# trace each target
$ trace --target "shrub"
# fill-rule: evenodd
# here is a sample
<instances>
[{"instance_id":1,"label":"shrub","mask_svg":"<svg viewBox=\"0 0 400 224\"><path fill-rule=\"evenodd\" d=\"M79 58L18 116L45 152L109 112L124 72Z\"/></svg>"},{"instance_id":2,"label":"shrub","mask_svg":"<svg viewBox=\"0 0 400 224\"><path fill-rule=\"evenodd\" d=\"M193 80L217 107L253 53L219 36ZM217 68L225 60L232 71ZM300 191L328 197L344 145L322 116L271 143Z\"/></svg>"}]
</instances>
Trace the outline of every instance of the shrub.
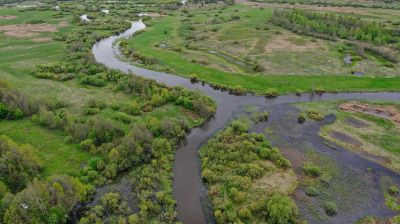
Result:
<instances>
[{"instance_id":1,"label":"shrub","mask_svg":"<svg viewBox=\"0 0 400 224\"><path fill-rule=\"evenodd\" d=\"M319 191L316 187L312 186L310 186L306 188L305 193L309 196L315 196L319 195L320 192Z\"/></svg>"},{"instance_id":2,"label":"shrub","mask_svg":"<svg viewBox=\"0 0 400 224\"><path fill-rule=\"evenodd\" d=\"M65 137L64 140L65 143L70 144L74 142L74 138L71 136L69 135Z\"/></svg>"},{"instance_id":3,"label":"shrub","mask_svg":"<svg viewBox=\"0 0 400 224\"><path fill-rule=\"evenodd\" d=\"M327 215L332 216L333 216L337 214L337 208L335 203L331 201L326 201L324 204L324 208Z\"/></svg>"},{"instance_id":4,"label":"shrub","mask_svg":"<svg viewBox=\"0 0 400 224\"><path fill-rule=\"evenodd\" d=\"M278 95L278 91L274 88L269 88L265 91L264 95L267 97L276 97Z\"/></svg>"},{"instance_id":5,"label":"shrub","mask_svg":"<svg viewBox=\"0 0 400 224\"><path fill-rule=\"evenodd\" d=\"M316 111L308 110L310 111L306 111L306 114L308 118L315 120L320 121L324 119L324 116L320 113Z\"/></svg>"},{"instance_id":6,"label":"shrub","mask_svg":"<svg viewBox=\"0 0 400 224\"><path fill-rule=\"evenodd\" d=\"M310 164L308 164L303 167L303 169L304 173L309 176L316 177L320 176L321 172L320 168L317 166Z\"/></svg>"},{"instance_id":7,"label":"shrub","mask_svg":"<svg viewBox=\"0 0 400 224\"><path fill-rule=\"evenodd\" d=\"M2 182L14 193L19 191L23 189L29 181L31 181L34 177L38 176L41 169L41 166L38 159L35 155L36 150L29 145L19 145L12 140L6 136L0 136L0 182Z\"/></svg>"},{"instance_id":8,"label":"shrub","mask_svg":"<svg viewBox=\"0 0 400 224\"><path fill-rule=\"evenodd\" d=\"M289 197L285 195L278 193L273 193L273 194L267 201L267 219L269 223L282 224L291 223L295 223L296 219L298 215L298 210L293 200Z\"/></svg>"},{"instance_id":9,"label":"shrub","mask_svg":"<svg viewBox=\"0 0 400 224\"><path fill-rule=\"evenodd\" d=\"M262 147L259 149L259 153L262 158L270 160L275 163L278 167L288 167L291 165L289 160L288 160L283 156L278 148L268 148Z\"/></svg>"},{"instance_id":10,"label":"shrub","mask_svg":"<svg viewBox=\"0 0 400 224\"><path fill-rule=\"evenodd\" d=\"M99 113L100 111L100 109L98 108L84 108L83 113L86 115L94 115Z\"/></svg>"},{"instance_id":11,"label":"shrub","mask_svg":"<svg viewBox=\"0 0 400 224\"><path fill-rule=\"evenodd\" d=\"M246 92L244 88L242 86L238 85L236 86L235 86L231 88L230 87L230 92L236 95L244 95Z\"/></svg>"},{"instance_id":12,"label":"shrub","mask_svg":"<svg viewBox=\"0 0 400 224\"><path fill-rule=\"evenodd\" d=\"M95 149L95 146L93 144L93 140L91 139L87 139L83 141L79 144L82 149L89 151L91 151Z\"/></svg>"},{"instance_id":13,"label":"shrub","mask_svg":"<svg viewBox=\"0 0 400 224\"><path fill-rule=\"evenodd\" d=\"M237 120L233 121L230 125L235 132L247 132L249 128L249 126L248 122L247 122L243 120Z\"/></svg>"},{"instance_id":14,"label":"shrub","mask_svg":"<svg viewBox=\"0 0 400 224\"><path fill-rule=\"evenodd\" d=\"M106 85L106 82L105 81L94 76L86 76L82 77L82 78L80 82L82 82L80 83L86 85L90 85L98 87L102 87Z\"/></svg>"},{"instance_id":15,"label":"shrub","mask_svg":"<svg viewBox=\"0 0 400 224\"><path fill-rule=\"evenodd\" d=\"M267 121L269 117L269 112L265 111L267 112L256 112L252 114L251 118L254 122Z\"/></svg>"},{"instance_id":16,"label":"shrub","mask_svg":"<svg viewBox=\"0 0 400 224\"><path fill-rule=\"evenodd\" d=\"M324 89L324 87L319 86L321 87L316 87L315 92L315 93L320 94L324 93L325 92L327 91Z\"/></svg>"},{"instance_id":17,"label":"shrub","mask_svg":"<svg viewBox=\"0 0 400 224\"><path fill-rule=\"evenodd\" d=\"M5 104L0 102L0 120L3 119L5 119L7 117L8 113L8 108Z\"/></svg>"},{"instance_id":18,"label":"shrub","mask_svg":"<svg viewBox=\"0 0 400 224\"><path fill-rule=\"evenodd\" d=\"M298 123L303 124L306 120L306 115L304 113L300 113L298 119Z\"/></svg>"},{"instance_id":19,"label":"shrub","mask_svg":"<svg viewBox=\"0 0 400 224\"><path fill-rule=\"evenodd\" d=\"M73 209L75 204L85 201L89 189L76 179L68 176L54 176L46 181L41 181L34 179L28 186L28 187L11 198L4 209L4 223L65 223L69 213Z\"/></svg>"},{"instance_id":20,"label":"shrub","mask_svg":"<svg viewBox=\"0 0 400 224\"><path fill-rule=\"evenodd\" d=\"M399 188L395 187L397 186L391 185L393 186L390 186L388 190L389 194L394 195L398 195L399 193Z\"/></svg>"},{"instance_id":21,"label":"shrub","mask_svg":"<svg viewBox=\"0 0 400 224\"><path fill-rule=\"evenodd\" d=\"M190 77L191 82L197 82L199 79L198 75L196 74L192 74Z\"/></svg>"},{"instance_id":22,"label":"shrub","mask_svg":"<svg viewBox=\"0 0 400 224\"><path fill-rule=\"evenodd\" d=\"M238 214L241 219L249 219L251 217L251 213L249 209L245 208L241 208L240 210L239 208Z\"/></svg>"}]
</instances>

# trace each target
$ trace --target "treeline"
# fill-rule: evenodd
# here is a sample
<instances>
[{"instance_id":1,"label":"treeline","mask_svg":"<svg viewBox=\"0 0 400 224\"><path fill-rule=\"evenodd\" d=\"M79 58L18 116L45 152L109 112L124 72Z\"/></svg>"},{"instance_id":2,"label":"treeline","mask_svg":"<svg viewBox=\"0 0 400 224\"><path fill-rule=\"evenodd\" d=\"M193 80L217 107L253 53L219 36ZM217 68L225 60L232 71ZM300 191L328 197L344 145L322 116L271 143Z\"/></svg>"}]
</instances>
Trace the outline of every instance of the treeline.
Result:
<instances>
[{"instance_id":1,"label":"treeline","mask_svg":"<svg viewBox=\"0 0 400 224\"><path fill-rule=\"evenodd\" d=\"M38 176L41 170L41 166L39 160L35 154L36 150L29 145L19 145L14 142L6 136L0 136L0 185L3 190L9 191L13 193L19 192L21 190L26 187L26 186L33 178ZM4 192L0 194L0 200L4 196Z\"/></svg>"},{"instance_id":2,"label":"treeline","mask_svg":"<svg viewBox=\"0 0 400 224\"><path fill-rule=\"evenodd\" d=\"M364 21L359 18L333 14L334 13L328 13L312 12L293 9L295 10L275 10L271 19L273 23L295 32L327 39L334 40L337 38L344 39L350 41L356 41L361 43L365 43L377 46L385 46L396 50L400 50L400 30L386 27L381 23ZM370 50L375 51L391 61L397 60L397 53L393 52L378 50L373 50L378 48L370 47ZM386 54L396 54L394 55L385 55Z\"/></svg>"},{"instance_id":3,"label":"treeline","mask_svg":"<svg viewBox=\"0 0 400 224\"><path fill-rule=\"evenodd\" d=\"M391 0L369 1L342 1L322 0L253 0L251 1L257 2L278 3L294 4L315 5L321 6L342 7L344 6L349 7L357 7L364 8L362 7L371 8L379 8L396 9L400 9L400 5L397 3L400 3L398 0Z\"/></svg>"},{"instance_id":4,"label":"treeline","mask_svg":"<svg viewBox=\"0 0 400 224\"><path fill-rule=\"evenodd\" d=\"M333 14L333 13L310 12L302 10L275 10L272 17L272 21L276 24L282 26L291 30L295 30L300 33L318 33L333 37L350 40L358 40L364 42L369 42L378 45L391 45L399 43L400 39L400 31L392 29L386 28L381 24L376 22L370 22L364 21L359 18Z\"/></svg>"},{"instance_id":5,"label":"treeline","mask_svg":"<svg viewBox=\"0 0 400 224\"><path fill-rule=\"evenodd\" d=\"M235 120L224 130L219 133L208 142L200 151L202 173L202 177L208 189L208 194L211 199L214 212L217 223L297 223L298 210L293 200L287 195L264 188L255 188L253 183L260 179L268 172L273 172L271 169L281 170L290 169L291 164L281 153L279 149L272 148L264 138L263 134L249 133L249 123L245 120ZM268 160L274 163L275 168L267 167L263 166L263 160ZM255 120L264 120L267 114L263 114L254 116Z\"/></svg>"}]
</instances>

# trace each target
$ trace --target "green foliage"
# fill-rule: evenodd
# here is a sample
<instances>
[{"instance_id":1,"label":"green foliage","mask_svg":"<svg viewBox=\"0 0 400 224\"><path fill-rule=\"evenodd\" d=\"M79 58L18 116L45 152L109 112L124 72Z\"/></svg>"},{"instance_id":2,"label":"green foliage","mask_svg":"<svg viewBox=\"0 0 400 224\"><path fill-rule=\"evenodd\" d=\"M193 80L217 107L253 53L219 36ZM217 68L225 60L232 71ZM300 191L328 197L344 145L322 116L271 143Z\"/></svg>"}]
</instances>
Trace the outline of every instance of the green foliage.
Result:
<instances>
[{"instance_id":1,"label":"green foliage","mask_svg":"<svg viewBox=\"0 0 400 224\"><path fill-rule=\"evenodd\" d=\"M306 164L303 168L304 173L309 176L313 177L317 177L320 176L321 172L320 168L318 166L310 164Z\"/></svg>"},{"instance_id":2,"label":"green foliage","mask_svg":"<svg viewBox=\"0 0 400 224\"><path fill-rule=\"evenodd\" d=\"M107 193L100 198L100 204L93 207L88 211L86 212L85 216L80 219L79 224L85 224L103 222L111 222L111 220L117 220L120 222L123 220L126 224L126 216L131 213L130 209L126 200L126 199L122 198L119 193Z\"/></svg>"},{"instance_id":3,"label":"green foliage","mask_svg":"<svg viewBox=\"0 0 400 224\"><path fill-rule=\"evenodd\" d=\"M314 186L310 186L306 188L305 193L309 196L316 196L320 194L319 190L315 187Z\"/></svg>"},{"instance_id":4,"label":"green foliage","mask_svg":"<svg viewBox=\"0 0 400 224\"><path fill-rule=\"evenodd\" d=\"M395 195L399 194L399 188L393 185L389 187L388 191L391 195Z\"/></svg>"},{"instance_id":5,"label":"green foliage","mask_svg":"<svg viewBox=\"0 0 400 224\"><path fill-rule=\"evenodd\" d=\"M324 204L324 208L327 215L332 216L333 216L337 214L337 208L335 203L331 201L326 201Z\"/></svg>"},{"instance_id":6,"label":"green foliage","mask_svg":"<svg viewBox=\"0 0 400 224\"><path fill-rule=\"evenodd\" d=\"M306 121L306 115L304 113L300 113L298 119L298 123L302 124L303 123Z\"/></svg>"},{"instance_id":7,"label":"green foliage","mask_svg":"<svg viewBox=\"0 0 400 224\"><path fill-rule=\"evenodd\" d=\"M46 181L41 181L34 179L24 190L9 198L3 205L5 209L3 223L7 224L20 223L66 223L68 215L76 203L85 201L87 199L88 187L80 183L77 179L66 176L55 176Z\"/></svg>"},{"instance_id":8,"label":"green foliage","mask_svg":"<svg viewBox=\"0 0 400 224\"><path fill-rule=\"evenodd\" d=\"M265 91L264 95L267 97L276 97L278 95L278 91L274 88L269 88Z\"/></svg>"},{"instance_id":9,"label":"green foliage","mask_svg":"<svg viewBox=\"0 0 400 224\"><path fill-rule=\"evenodd\" d=\"M293 200L289 197L278 193L274 193L267 201L267 221L271 223L281 224L292 223L296 223L296 218L298 214L298 210Z\"/></svg>"},{"instance_id":10,"label":"green foliage","mask_svg":"<svg viewBox=\"0 0 400 224\"><path fill-rule=\"evenodd\" d=\"M263 112L256 112L251 115L251 119L255 122L267 121L269 117L269 112L267 111Z\"/></svg>"},{"instance_id":11,"label":"green foliage","mask_svg":"<svg viewBox=\"0 0 400 224\"><path fill-rule=\"evenodd\" d=\"M35 151L30 145L19 145L6 136L0 136L0 182L5 185L9 189L13 192L17 192L23 189L27 184L31 180L39 175L41 168L38 158L34 155Z\"/></svg>"},{"instance_id":12,"label":"green foliage","mask_svg":"<svg viewBox=\"0 0 400 224\"><path fill-rule=\"evenodd\" d=\"M13 120L17 120L22 118L26 115L31 115L37 112L39 107L39 103L30 99L25 95L15 89L4 89L0 87L0 120L5 119Z\"/></svg>"},{"instance_id":13,"label":"green foliage","mask_svg":"<svg viewBox=\"0 0 400 224\"><path fill-rule=\"evenodd\" d=\"M246 132L248 131L250 127L249 126L249 122L247 120L241 119L239 120L235 120L232 122L231 122L230 126L231 126L233 131L240 133L242 132Z\"/></svg>"},{"instance_id":14,"label":"green foliage","mask_svg":"<svg viewBox=\"0 0 400 224\"><path fill-rule=\"evenodd\" d=\"M3 119L5 119L7 117L8 113L8 107L4 104L0 102L0 120Z\"/></svg>"},{"instance_id":15,"label":"green foliage","mask_svg":"<svg viewBox=\"0 0 400 224\"><path fill-rule=\"evenodd\" d=\"M288 160L281 154L280 150L276 148L261 147L257 150L259 150L259 153L262 158L267 159L272 161L279 167L288 167L291 165L289 160Z\"/></svg>"},{"instance_id":16,"label":"green foliage","mask_svg":"<svg viewBox=\"0 0 400 224\"><path fill-rule=\"evenodd\" d=\"M324 119L324 117L320 112L312 110L309 110L305 112L308 118L315 120L320 121Z\"/></svg>"}]
</instances>

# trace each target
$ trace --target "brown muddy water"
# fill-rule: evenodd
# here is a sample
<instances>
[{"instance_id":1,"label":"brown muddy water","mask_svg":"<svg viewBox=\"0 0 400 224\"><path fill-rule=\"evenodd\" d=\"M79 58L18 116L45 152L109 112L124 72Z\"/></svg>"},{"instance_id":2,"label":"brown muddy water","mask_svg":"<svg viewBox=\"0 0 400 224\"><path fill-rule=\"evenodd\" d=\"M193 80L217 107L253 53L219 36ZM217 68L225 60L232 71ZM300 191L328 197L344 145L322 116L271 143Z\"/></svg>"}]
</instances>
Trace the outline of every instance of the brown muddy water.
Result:
<instances>
[{"instance_id":1,"label":"brown muddy water","mask_svg":"<svg viewBox=\"0 0 400 224\"><path fill-rule=\"evenodd\" d=\"M276 136L272 143L278 146L288 144L299 145L295 142L301 140L303 144L310 145L316 152L321 153L332 159L343 168L342 174L346 182L358 176L362 181L366 168L373 168L374 171L372 181L366 183L368 192L362 193L369 197L361 202L358 200L352 201L354 197L359 197L350 188L344 191L354 196L349 198L345 195L337 199L339 204L353 205L356 209L351 212L341 212L333 218L314 218L314 211L309 211L310 205L303 200L295 197L296 201L300 208L302 216L311 223L348 223L366 214L373 214L383 218L392 214L382 203L382 196L378 192L380 176L386 175L392 177L400 185L400 175L362 158L357 155L339 147L335 150L328 148L317 134L320 126L325 123L333 122L332 117L328 117L323 123L311 125L308 129L299 128L295 129L292 125L298 125L297 120L293 122L289 119L284 120L291 115L287 113L295 110L288 104L300 102L343 99L379 99L400 101L400 93L342 93L332 94L328 93L320 95L310 94L294 95L285 95L269 99L261 96L247 95L240 96L232 95L225 91L216 90L207 84L201 83L193 83L188 79L171 74L151 70L133 65L123 60L115 43L122 38L129 38L136 32L146 27L141 21L132 22L132 27L123 33L101 40L94 45L92 51L97 62L103 64L111 69L116 69L126 73L152 79L171 86L181 86L193 90L198 90L211 97L217 102L218 107L216 113L210 120L200 127L192 129L181 144L176 152L174 164L174 181L173 186L174 194L177 204L178 220L186 224L194 224L213 223L213 212L207 201L207 191L202 182L198 151L203 144L218 131L223 128L235 116L236 112L248 105L254 105L267 108L272 111L270 122L262 123L265 127L255 126L254 131L269 127ZM341 211L348 209L340 207ZM310 203L318 204L318 201ZM276 122L283 120L287 122Z\"/></svg>"}]
</instances>

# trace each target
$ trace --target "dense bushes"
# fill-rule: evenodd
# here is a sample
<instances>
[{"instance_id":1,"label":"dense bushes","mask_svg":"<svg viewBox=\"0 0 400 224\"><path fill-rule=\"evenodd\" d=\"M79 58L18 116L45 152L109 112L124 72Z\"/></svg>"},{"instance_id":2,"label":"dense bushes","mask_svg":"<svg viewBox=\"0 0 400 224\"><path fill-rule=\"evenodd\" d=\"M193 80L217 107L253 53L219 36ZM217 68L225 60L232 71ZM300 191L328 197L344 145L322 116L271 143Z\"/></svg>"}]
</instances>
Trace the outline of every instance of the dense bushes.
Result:
<instances>
[{"instance_id":1,"label":"dense bushes","mask_svg":"<svg viewBox=\"0 0 400 224\"><path fill-rule=\"evenodd\" d=\"M131 213L131 211L126 200L127 199L122 198L120 194L116 193L108 193L100 198L100 204L93 207L88 211L84 217L80 219L79 224L101 223L105 222L108 223L112 223L112 221L116 221L118 223L126 223L128 220L128 223L137 223L133 221L137 218L134 216L130 216L126 218L127 215Z\"/></svg>"},{"instance_id":2,"label":"dense bushes","mask_svg":"<svg viewBox=\"0 0 400 224\"><path fill-rule=\"evenodd\" d=\"M6 187L15 193L23 189L27 184L30 181L35 177L39 175L41 168L38 158L34 155L35 151L30 145L19 145L14 142L9 138L5 136L0 136L0 183L4 183Z\"/></svg>"},{"instance_id":3,"label":"dense bushes","mask_svg":"<svg viewBox=\"0 0 400 224\"><path fill-rule=\"evenodd\" d=\"M55 176L46 181L41 181L34 179L25 189L14 196L10 194L6 195L2 200L2 204L4 211L4 216L3 223L7 224L22 223L66 223L68 217L68 213L72 210L76 203L81 201L85 201L88 193L88 188L80 183L77 179L66 176Z\"/></svg>"},{"instance_id":4,"label":"dense bushes","mask_svg":"<svg viewBox=\"0 0 400 224\"><path fill-rule=\"evenodd\" d=\"M273 12L272 21L277 24L296 31L308 33L309 32L314 32L328 35L329 36L337 37L342 39L357 40L364 42L370 42L379 45L394 44L399 42L399 38L395 30L384 28L381 24L374 22L366 22L356 17L342 16L330 13L323 13L309 12L302 10L278 10Z\"/></svg>"},{"instance_id":5,"label":"dense bushes","mask_svg":"<svg viewBox=\"0 0 400 224\"><path fill-rule=\"evenodd\" d=\"M28 97L17 90L13 89L0 88L0 120L5 119L11 119L13 120L22 118L25 115L31 115L37 112L39 107L39 103L28 98Z\"/></svg>"},{"instance_id":6,"label":"dense bushes","mask_svg":"<svg viewBox=\"0 0 400 224\"><path fill-rule=\"evenodd\" d=\"M284 170L290 166L290 162L275 148L271 148L265 140L263 134L248 133L249 125L245 120L234 120L229 127L219 133L213 138L202 148L200 152L202 171L202 176L208 188L208 193L211 198L217 223L262 223L266 222L271 223L296 223L298 212L297 208L294 202L291 198L284 194L271 192L271 189L259 188L254 188L253 183L264 176L270 169ZM275 165L274 168L263 166L263 159L271 160Z\"/></svg>"}]
</instances>

